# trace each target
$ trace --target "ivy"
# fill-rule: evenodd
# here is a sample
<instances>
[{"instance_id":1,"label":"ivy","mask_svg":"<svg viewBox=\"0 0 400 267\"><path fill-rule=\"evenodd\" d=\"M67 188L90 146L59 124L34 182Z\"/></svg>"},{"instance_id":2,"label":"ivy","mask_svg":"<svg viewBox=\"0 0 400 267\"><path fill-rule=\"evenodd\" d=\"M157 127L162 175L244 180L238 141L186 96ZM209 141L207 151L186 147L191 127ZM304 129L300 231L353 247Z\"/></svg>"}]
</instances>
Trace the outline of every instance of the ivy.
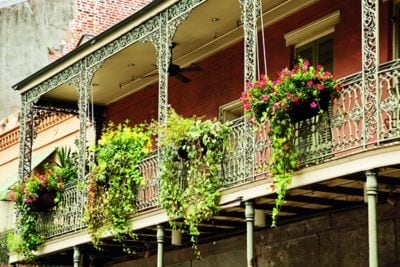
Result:
<instances>
[{"instance_id":1,"label":"ivy","mask_svg":"<svg viewBox=\"0 0 400 267\"><path fill-rule=\"evenodd\" d=\"M128 220L130 216L136 213L137 188L145 183L138 165L150 151L152 145L150 132L145 129L144 125L140 125L133 127L129 127L126 123L115 126L111 123L103 133L97 145L94 149L96 156L96 163L88 180L88 199L85 211L84 220L88 226L88 230L92 237L93 243L95 247L100 248L100 237L105 230L110 231L115 241L122 242L129 238L136 239L136 235L132 231ZM124 244L124 249L128 252L132 252L127 248Z\"/></svg>"},{"instance_id":2,"label":"ivy","mask_svg":"<svg viewBox=\"0 0 400 267\"><path fill-rule=\"evenodd\" d=\"M203 121L199 118L194 117L188 118L180 117L173 109L169 109L168 118L166 125L154 124L153 127L160 136L159 145L161 149L163 157L160 178L160 197L161 205L166 211L170 219L170 224L174 229L178 228L188 231L195 250L196 255L199 256L199 252L197 248L197 238L200 233L198 227L199 223L211 219L219 210L220 189L221 183L219 179L221 163L224 157L224 148L227 144L230 132L230 128L228 125L212 120ZM183 218L183 225L176 222L177 218Z\"/></svg>"}]
</instances>

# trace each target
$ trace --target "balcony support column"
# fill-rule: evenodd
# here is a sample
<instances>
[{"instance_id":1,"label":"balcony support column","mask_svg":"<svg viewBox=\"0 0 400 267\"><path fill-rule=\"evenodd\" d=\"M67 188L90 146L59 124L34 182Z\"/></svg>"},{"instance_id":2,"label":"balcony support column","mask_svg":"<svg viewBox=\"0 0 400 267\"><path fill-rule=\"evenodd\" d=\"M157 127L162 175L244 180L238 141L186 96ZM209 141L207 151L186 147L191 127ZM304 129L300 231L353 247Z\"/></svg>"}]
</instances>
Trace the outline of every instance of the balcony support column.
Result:
<instances>
[{"instance_id":1,"label":"balcony support column","mask_svg":"<svg viewBox=\"0 0 400 267\"><path fill-rule=\"evenodd\" d=\"M79 267L80 265L81 255L80 250L78 246L74 246L73 249L73 266L75 267Z\"/></svg>"},{"instance_id":2,"label":"balcony support column","mask_svg":"<svg viewBox=\"0 0 400 267\"><path fill-rule=\"evenodd\" d=\"M241 8L241 19L243 23L244 35L244 85L243 89L245 92L247 83L257 79L257 37L258 39L257 30L257 16L260 15L261 11L258 0L240 0ZM247 121L245 121L244 146L244 162L243 171L245 178L249 178L253 176L254 165L255 159L254 160L255 152L254 154L255 139L252 125Z\"/></svg>"},{"instance_id":3,"label":"balcony support column","mask_svg":"<svg viewBox=\"0 0 400 267\"><path fill-rule=\"evenodd\" d=\"M90 87L88 87L86 74L87 74L83 64L80 67L81 71L79 75L72 82L76 87L78 91L78 97L79 119L80 125L79 134L79 138L78 151L79 155L78 170L78 179L82 180L85 178L85 174L86 158L87 154L86 149L87 145L86 141L88 121L89 101L89 94L88 92Z\"/></svg>"},{"instance_id":4,"label":"balcony support column","mask_svg":"<svg viewBox=\"0 0 400 267\"><path fill-rule=\"evenodd\" d=\"M364 147L373 142L377 142L379 145L380 137L380 108L379 104L380 100L379 77L378 78L379 64L379 0L361 0L362 16L362 90L361 90L363 114L363 143Z\"/></svg>"},{"instance_id":5,"label":"balcony support column","mask_svg":"<svg viewBox=\"0 0 400 267\"><path fill-rule=\"evenodd\" d=\"M366 175L366 188L368 200L368 225L369 247L369 267L378 267L377 233L377 217L376 213L377 201L377 185L378 187L376 173L367 170Z\"/></svg>"},{"instance_id":6,"label":"balcony support column","mask_svg":"<svg viewBox=\"0 0 400 267\"><path fill-rule=\"evenodd\" d=\"M164 229L162 225L157 225L157 267L162 267L163 265L163 253L164 247L163 249L164 243L164 239L165 235L164 233Z\"/></svg>"},{"instance_id":7,"label":"balcony support column","mask_svg":"<svg viewBox=\"0 0 400 267\"><path fill-rule=\"evenodd\" d=\"M21 99L20 127L19 132L20 132L19 151L19 165L18 174L19 180L26 176L29 176L31 169L31 164L32 150L34 135L34 125L33 102L27 100L27 94L22 94Z\"/></svg>"},{"instance_id":8,"label":"balcony support column","mask_svg":"<svg viewBox=\"0 0 400 267\"><path fill-rule=\"evenodd\" d=\"M252 201L246 201L245 204L245 214L247 238L247 266L249 267L253 267L255 266L254 245L254 209Z\"/></svg>"}]
</instances>

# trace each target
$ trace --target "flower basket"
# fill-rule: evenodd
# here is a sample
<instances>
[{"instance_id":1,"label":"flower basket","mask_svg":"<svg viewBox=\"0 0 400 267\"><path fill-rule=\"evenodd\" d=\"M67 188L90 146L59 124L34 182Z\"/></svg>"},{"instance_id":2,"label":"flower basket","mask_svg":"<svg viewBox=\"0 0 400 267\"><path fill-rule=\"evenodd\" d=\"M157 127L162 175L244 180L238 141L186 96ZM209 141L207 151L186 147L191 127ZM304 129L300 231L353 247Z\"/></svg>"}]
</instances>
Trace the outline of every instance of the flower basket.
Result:
<instances>
[{"instance_id":1,"label":"flower basket","mask_svg":"<svg viewBox=\"0 0 400 267\"><path fill-rule=\"evenodd\" d=\"M273 226L275 223L275 219L284 200L286 189L290 183L294 172L297 167L297 152L294 146L293 140L295 137L294 123L304 120L317 115L328 109L330 99L336 96L341 89L341 87L333 78L332 74L319 65L313 66L306 60L299 59L298 64L292 69L285 68L279 73L279 77L274 81L269 80L267 76L263 76L260 80L248 83L245 91L242 95L241 99L244 105L245 115L250 122L260 124L269 123L269 130L268 134L271 139L272 152L269 164L270 174L274 181L274 185L277 195L275 208L272 211Z\"/></svg>"},{"instance_id":2,"label":"flower basket","mask_svg":"<svg viewBox=\"0 0 400 267\"><path fill-rule=\"evenodd\" d=\"M54 192L43 192L41 193L40 193L36 201L32 203L33 206L36 211L40 212L44 212L49 210L55 206L56 206L57 203L55 201L56 193Z\"/></svg>"},{"instance_id":3,"label":"flower basket","mask_svg":"<svg viewBox=\"0 0 400 267\"><path fill-rule=\"evenodd\" d=\"M313 117L321 113L321 111L325 111L328 110L331 97L329 93L330 92L325 91L320 94L320 98L318 107L312 108L311 109L312 100L308 100L300 102L294 103L291 106L288 112L291 119L291 122L294 123L302 121Z\"/></svg>"}]
</instances>

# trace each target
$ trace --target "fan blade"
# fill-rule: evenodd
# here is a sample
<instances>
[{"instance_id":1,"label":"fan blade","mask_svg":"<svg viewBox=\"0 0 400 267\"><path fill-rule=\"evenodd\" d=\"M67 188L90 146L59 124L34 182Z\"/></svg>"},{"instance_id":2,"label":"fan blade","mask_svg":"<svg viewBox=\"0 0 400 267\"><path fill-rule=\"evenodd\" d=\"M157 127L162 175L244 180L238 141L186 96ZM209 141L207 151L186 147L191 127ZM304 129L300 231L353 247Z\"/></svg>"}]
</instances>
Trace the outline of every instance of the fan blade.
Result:
<instances>
[{"instance_id":1,"label":"fan blade","mask_svg":"<svg viewBox=\"0 0 400 267\"><path fill-rule=\"evenodd\" d=\"M180 71L183 72L193 72L202 71L202 68L197 66L188 66L190 67L181 68Z\"/></svg>"},{"instance_id":2,"label":"fan blade","mask_svg":"<svg viewBox=\"0 0 400 267\"><path fill-rule=\"evenodd\" d=\"M155 76L159 74L157 73L152 73L154 74L149 74L141 77L141 78L145 78Z\"/></svg>"},{"instance_id":3,"label":"fan blade","mask_svg":"<svg viewBox=\"0 0 400 267\"><path fill-rule=\"evenodd\" d=\"M187 83L190 82L190 79L179 73L175 74L173 77L177 78L179 80L183 83Z\"/></svg>"}]
</instances>

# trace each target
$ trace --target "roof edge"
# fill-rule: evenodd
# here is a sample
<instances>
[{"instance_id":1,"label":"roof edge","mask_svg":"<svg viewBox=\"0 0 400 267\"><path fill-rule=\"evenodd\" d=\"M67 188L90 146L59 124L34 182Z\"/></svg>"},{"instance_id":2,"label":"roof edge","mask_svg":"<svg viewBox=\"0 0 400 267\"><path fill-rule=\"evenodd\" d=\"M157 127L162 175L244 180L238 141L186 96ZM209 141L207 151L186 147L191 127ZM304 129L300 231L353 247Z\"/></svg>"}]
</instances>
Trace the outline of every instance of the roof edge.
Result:
<instances>
[{"instance_id":1,"label":"roof edge","mask_svg":"<svg viewBox=\"0 0 400 267\"><path fill-rule=\"evenodd\" d=\"M149 12L166 1L160 0L154 0L148 4L144 7L125 19L117 23L101 33L95 36L88 42L82 44L78 46L60 58L43 67L37 71L13 85L12 84L12 89L18 91L36 78L45 73L53 68L62 64L86 49L91 46L95 42L101 41L118 29L134 21L141 16L148 12Z\"/></svg>"}]
</instances>

